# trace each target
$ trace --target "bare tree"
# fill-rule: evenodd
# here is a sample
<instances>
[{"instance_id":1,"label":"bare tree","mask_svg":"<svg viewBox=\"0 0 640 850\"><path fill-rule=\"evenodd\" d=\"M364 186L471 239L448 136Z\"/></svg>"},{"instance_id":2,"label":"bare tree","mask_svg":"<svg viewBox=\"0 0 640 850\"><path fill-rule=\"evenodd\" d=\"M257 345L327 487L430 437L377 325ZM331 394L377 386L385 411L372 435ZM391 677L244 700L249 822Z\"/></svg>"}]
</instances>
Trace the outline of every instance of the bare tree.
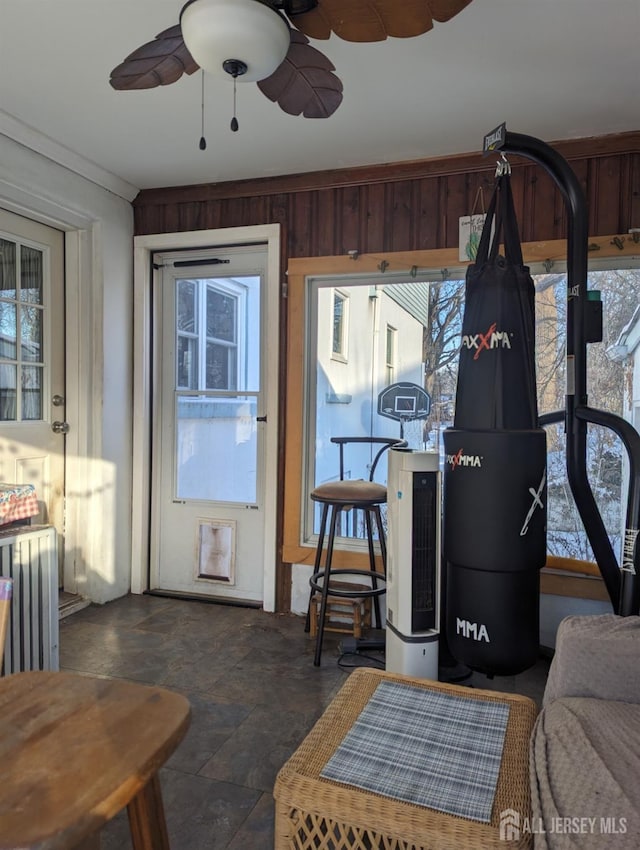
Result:
<instances>
[{"instance_id":1,"label":"bare tree","mask_svg":"<svg viewBox=\"0 0 640 850\"><path fill-rule=\"evenodd\" d=\"M425 425L430 429L439 428L439 422L452 420L456 385L465 289L464 280L443 278L442 282L430 282L428 297L428 326L424 331L423 356L425 366L424 385L432 400L432 412Z\"/></svg>"},{"instance_id":2,"label":"bare tree","mask_svg":"<svg viewBox=\"0 0 640 850\"><path fill-rule=\"evenodd\" d=\"M622 366L608 355L607 351L616 341L633 314L640 299L640 271L622 269L590 272L588 288L600 290L603 307L603 342L589 344L587 352L587 375L590 406L622 415L623 409L625 376ZM564 407L566 316L566 277L556 275L546 275L537 278L537 351L536 355L540 408L544 412ZM562 426L548 429L549 462L548 466L549 498L548 549L551 553L583 560L593 560L593 555L571 494L564 465L564 434ZM622 488L622 444L611 430L597 426L589 426L587 464L589 480L602 517L615 550L619 552L624 509Z\"/></svg>"}]
</instances>

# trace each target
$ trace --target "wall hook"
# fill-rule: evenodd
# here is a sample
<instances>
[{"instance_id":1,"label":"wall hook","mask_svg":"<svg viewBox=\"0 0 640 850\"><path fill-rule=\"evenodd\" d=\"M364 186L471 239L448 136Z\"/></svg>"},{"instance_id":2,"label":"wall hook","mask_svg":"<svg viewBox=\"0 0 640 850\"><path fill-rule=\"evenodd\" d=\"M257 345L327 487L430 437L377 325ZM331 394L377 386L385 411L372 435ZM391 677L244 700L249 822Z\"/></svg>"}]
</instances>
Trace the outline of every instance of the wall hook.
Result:
<instances>
[{"instance_id":1,"label":"wall hook","mask_svg":"<svg viewBox=\"0 0 640 850\"><path fill-rule=\"evenodd\" d=\"M378 270L382 273L384 273L389 266L389 262L385 260L383 260L379 263L378 268Z\"/></svg>"}]
</instances>

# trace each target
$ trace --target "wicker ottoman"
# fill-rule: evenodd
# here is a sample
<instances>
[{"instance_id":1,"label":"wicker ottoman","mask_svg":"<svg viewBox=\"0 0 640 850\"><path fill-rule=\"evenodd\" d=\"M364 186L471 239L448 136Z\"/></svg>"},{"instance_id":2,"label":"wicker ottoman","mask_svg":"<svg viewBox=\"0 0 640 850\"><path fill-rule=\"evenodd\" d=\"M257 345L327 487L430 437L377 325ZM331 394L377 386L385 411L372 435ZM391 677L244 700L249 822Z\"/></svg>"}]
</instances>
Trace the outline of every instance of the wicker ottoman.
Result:
<instances>
[{"instance_id":1,"label":"wicker ottoman","mask_svg":"<svg viewBox=\"0 0 640 850\"><path fill-rule=\"evenodd\" d=\"M462 850L480 850L531 847L531 835L512 828L500 836L500 813L510 809L516 819L531 816L529 781L529 742L537 712L536 704L527 697L493 691L479 690L409 677L361 667L351 674L345 684L301 745L279 772L274 788L275 808L275 850ZM322 778L321 772L383 679L435 690L472 700L483 699L509 704L509 714L490 823L484 823L397 800Z\"/></svg>"}]
</instances>

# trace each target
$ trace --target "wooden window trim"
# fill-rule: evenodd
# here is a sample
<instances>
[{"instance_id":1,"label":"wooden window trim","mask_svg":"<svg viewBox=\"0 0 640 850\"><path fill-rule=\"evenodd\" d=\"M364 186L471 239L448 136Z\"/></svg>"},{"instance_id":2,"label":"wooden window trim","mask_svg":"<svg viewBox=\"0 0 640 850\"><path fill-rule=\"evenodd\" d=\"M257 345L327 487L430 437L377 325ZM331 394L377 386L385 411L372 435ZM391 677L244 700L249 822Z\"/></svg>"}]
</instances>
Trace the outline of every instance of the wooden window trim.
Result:
<instances>
[{"instance_id":1,"label":"wooden window trim","mask_svg":"<svg viewBox=\"0 0 640 850\"><path fill-rule=\"evenodd\" d=\"M286 374L286 410L284 458L283 562L293 564L314 565L316 547L301 544L301 505L303 492L304 436L304 393L306 326L305 298L307 277L379 274L382 267L391 274L412 274L412 269L425 270L461 267L469 264L460 261L456 249L391 252L359 255L355 258L349 255L303 258L290 258L288 266L288 303L287 308L288 336ZM592 599L608 599L602 580L590 568L585 570L586 576L569 573L550 560L542 575L542 592ZM640 256L640 244L635 244L626 234L589 238L589 255L599 258L627 258ZM524 261L531 264L551 260L567 262L567 240L551 240L522 244ZM334 567L352 566L366 568L367 552L347 552L337 547L334 551ZM615 239L623 248L617 248Z\"/></svg>"}]
</instances>

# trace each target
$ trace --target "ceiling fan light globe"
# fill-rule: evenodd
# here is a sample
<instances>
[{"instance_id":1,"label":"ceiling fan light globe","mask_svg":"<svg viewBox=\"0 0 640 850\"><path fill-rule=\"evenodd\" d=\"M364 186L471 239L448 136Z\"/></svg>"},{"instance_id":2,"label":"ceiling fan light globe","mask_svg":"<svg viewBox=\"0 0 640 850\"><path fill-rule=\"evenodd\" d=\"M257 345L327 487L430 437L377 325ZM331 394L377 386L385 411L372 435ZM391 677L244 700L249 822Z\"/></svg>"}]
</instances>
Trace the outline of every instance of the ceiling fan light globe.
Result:
<instances>
[{"instance_id":1,"label":"ceiling fan light globe","mask_svg":"<svg viewBox=\"0 0 640 850\"><path fill-rule=\"evenodd\" d=\"M289 28L285 20L273 9L258 0L192 0L183 7L180 17L180 23L185 44L196 63L206 72L230 79L223 67L224 60L238 59L247 64L247 72L238 77L238 81L247 82L265 79L281 64L289 48L290 42Z\"/></svg>"}]
</instances>

